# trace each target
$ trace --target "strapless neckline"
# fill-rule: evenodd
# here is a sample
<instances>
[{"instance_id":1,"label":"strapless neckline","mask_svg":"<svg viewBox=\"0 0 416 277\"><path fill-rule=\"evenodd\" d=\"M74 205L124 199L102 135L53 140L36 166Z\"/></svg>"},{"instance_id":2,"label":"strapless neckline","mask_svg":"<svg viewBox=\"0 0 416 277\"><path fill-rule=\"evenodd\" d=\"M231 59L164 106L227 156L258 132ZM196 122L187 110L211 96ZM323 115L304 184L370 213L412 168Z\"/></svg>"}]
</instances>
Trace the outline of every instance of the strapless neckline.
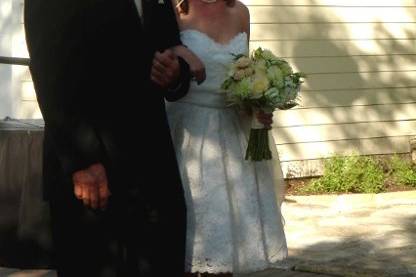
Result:
<instances>
[{"instance_id":1,"label":"strapless neckline","mask_svg":"<svg viewBox=\"0 0 416 277\"><path fill-rule=\"evenodd\" d=\"M219 42L214 39L210 36L204 32L197 30L198 29L188 28L190 29L185 29L180 32L183 33L193 33L198 34L204 37L210 41L214 44L221 47L229 47L227 46L234 44L232 43L240 37L243 36L243 37L247 37L247 33L245 32L240 32L238 33L229 40L228 42L224 43Z\"/></svg>"},{"instance_id":2,"label":"strapless neckline","mask_svg":"<svg viewBox=\"0 0 416 277\"><path fill-rule=\"evenodd\" d=\"M224 43L217 42L207 34L196 29L189 28L181 31L180 35L183 44L187 46L194 54L198 56L205 66L206 72L206 78L204 82L199 85L195 82L191 82L190 92L188 93L189 98L194 97L190 95L202 94L196 97L201 98L199 102L218 102L209 96L209 99L202 99L202 95L207 93L212 94L221 94L221 85L225 78L226 78L229 67L233 60L235 55L248 53L248 35L244 32L237 33L228 41ZM224 102L224 99L220 99L220 101Z\"/></svg>"}]
</instances>

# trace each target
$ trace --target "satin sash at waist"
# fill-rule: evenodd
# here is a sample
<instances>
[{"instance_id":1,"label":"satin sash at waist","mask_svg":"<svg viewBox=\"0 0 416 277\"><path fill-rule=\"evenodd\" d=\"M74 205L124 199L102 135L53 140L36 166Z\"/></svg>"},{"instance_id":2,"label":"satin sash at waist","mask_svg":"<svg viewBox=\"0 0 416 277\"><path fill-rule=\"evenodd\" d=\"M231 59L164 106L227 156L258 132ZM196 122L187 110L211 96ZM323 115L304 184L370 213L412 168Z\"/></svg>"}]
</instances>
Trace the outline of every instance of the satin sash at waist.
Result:
<instances>
[{"instance_id":1,"label":"satin sash at waist","mask_svg":"<svg viewBox=\"0 0 416 277\"><path fill-rule=\"evenodd\" d=\"M177 101L177 102L181 103L185 103L192 104L204 107L214 108L218 108L222 109L231 107L230 106L226 101L225 93L215 93L207 91L193 91L189 93L184 97Z\"/></svg>"}]
</instances>

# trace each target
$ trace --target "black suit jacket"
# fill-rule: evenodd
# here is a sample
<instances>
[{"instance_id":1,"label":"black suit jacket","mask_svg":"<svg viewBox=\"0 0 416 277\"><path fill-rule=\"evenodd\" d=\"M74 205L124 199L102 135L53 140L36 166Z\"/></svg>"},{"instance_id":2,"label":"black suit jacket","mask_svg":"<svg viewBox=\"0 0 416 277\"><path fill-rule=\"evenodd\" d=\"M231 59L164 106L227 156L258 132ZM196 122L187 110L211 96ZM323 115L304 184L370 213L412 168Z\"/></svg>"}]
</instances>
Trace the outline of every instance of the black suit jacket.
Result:
<instances>
[{"instance_id":1,"label":"black suit jacket","mask_svg":"<svg viewBox=\"0 0 416 277\"><path fill-rule=\"evenodd\" d=\"M175 91L160 90L151 83L150 78L151 61L156 50L162 50L180 43L178 29L170 0L164 0L162 4L157 0L143 0L144 17L141 25L139 16L133 0L25 0L25 29L28 48L31 60L30 68L38 100L45 122L44 165L44 178L45 190L49 196L59 190L61 185L70 186L71 173L97 162L104 163L109 176L110 188L113 193L131 186L140 187L151 195L162 190L166 193L158 193L159 201L165 201L163 195L169 195L169 192L182 193L180 180L165 113L164 100L174 101L186 94L189 86L189 66L180 58L181 70L180 88Z\"/></svg>"}]
</instances>

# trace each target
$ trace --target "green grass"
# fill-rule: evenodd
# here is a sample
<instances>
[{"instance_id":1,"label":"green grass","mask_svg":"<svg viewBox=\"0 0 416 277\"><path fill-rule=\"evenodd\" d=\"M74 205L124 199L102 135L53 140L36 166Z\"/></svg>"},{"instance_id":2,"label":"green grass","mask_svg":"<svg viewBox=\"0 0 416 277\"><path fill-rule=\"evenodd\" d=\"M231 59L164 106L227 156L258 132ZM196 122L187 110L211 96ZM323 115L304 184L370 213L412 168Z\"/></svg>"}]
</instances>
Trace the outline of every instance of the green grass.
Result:
<instances>
[{"instance_id":1,"label":"green grass","mask_svg":"<svg viewBox=\"0 0 416 277\"><path fill-rule=\"evenodd\" d=\"M393 180L397 183L409 186L414 187L416 188L416 169L412 164L410 161L401 158L397 156L393 156L391 159L391 171L390 173Z\"/></svg>"},{"instance_id":2,"label":"green grass","mask_svg":"<svg viewBox=\"0 0 416 277\"><path fill-rule=\"evenodd\" d=\"M360 156L355 154L350 156L341 156L337 155L329 159L324 162L324 171L323 176L317 179L313 180L308 184L298 190L301 194L338 193L378 193L386 191L388 184L393 182L395 185L416 187L416 169L411 162L405 159L395 156L383 162L380 160L370 156Z\"/></svg>"}]
</instances>

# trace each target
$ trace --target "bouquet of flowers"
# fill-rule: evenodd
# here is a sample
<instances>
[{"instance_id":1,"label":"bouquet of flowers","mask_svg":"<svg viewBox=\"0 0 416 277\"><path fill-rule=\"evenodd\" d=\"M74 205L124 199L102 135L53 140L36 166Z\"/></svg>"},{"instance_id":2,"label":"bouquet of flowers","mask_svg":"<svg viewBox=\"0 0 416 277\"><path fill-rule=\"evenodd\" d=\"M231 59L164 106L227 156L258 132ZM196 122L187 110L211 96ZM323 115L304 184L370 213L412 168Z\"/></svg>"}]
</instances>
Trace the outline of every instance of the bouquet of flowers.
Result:
<instances>
[{"instance_id":1,"label":"bouquet of flowers","mask_svg":"<svg viewBox=\"0 0 416 277\"><path fill-rule=\"evenodd\" d=\"M302 78L306 77L303 73L299 72L294 73L291 67L287 61L274 55L270 50L259 48L251 53L250 57L243 55L234 55L234 61L231 63L227 78L222 84L221 88L226 92L227 99L231 105L235 105L246 110L250 110L254 113L261 110L267 113L271 113L276 109L289 109L297 105L299 101L300 86L303 82ZM268 129L257 120L256 116L253 116L253 120L248 143L245 159L254 161L269 160L273 157L269 146Z\"/></svg>"}]
</instances>

